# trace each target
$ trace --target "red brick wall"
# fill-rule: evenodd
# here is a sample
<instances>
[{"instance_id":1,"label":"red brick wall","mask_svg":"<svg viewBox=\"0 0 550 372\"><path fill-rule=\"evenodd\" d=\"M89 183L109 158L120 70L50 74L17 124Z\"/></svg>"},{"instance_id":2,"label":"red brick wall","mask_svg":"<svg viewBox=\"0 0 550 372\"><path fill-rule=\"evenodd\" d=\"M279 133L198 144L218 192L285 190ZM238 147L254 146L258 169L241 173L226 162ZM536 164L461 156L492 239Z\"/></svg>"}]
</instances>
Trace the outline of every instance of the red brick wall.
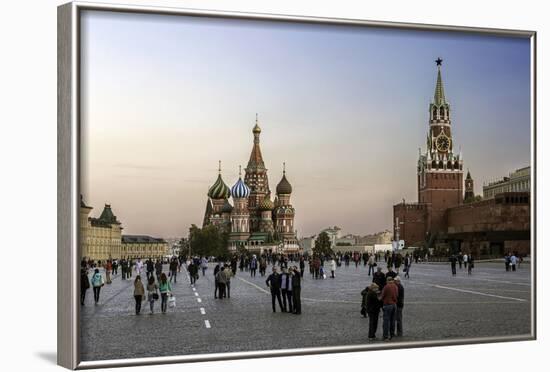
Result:
<instances>
[{"instance_id":1,"label":"red brick wall","mask_svg":"<svg viewBox=\"0 0 550 372\"><path fill-rule=\"evenodd\" d=\"M426 216L427 212L426 205L416 204L417 203L407 204L402 203L400 204L394 205L394 233L395 229L396 218L399 218L400 238L404 240L406 246L413 246L420 242L424 242L426 237L425 233L426 231Z\"/></svg>"}]
</instances>

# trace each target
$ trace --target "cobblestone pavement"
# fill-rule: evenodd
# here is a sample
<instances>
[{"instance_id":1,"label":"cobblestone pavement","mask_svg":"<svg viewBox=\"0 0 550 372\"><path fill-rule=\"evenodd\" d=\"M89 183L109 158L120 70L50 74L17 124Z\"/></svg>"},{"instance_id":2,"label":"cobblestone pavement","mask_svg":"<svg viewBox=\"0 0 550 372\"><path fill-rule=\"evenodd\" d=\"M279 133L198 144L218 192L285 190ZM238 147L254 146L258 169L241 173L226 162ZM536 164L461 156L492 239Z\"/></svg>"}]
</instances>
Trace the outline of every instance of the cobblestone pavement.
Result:
<instances>
[{"instance_id":1,"label":"cobblestone pavement","mask_svg":"<svg viewBox=\"0 0 550 372\"><path fill-rule=\"evenodd\" d=\"M81 314L81 356L83 361L244 351L330 346L359 345L367 343L368 320L360 315L361 292L371 281L366 267L353 265L338 267L335 279L313 280L306 269L302 283L302 316L271 311L271 297L263 277L239 271L231 282L231 299L214 299L213 264L192 287L183 268L173 289L177 304L176 308L169 308L167 314L160 314L160 301L155 303L155 314L149 315L148 302L143 302L141 316L134 313L133 280L121 280L120 276L115 277L112 284L103 286L99 305L94 306L92 289L88 290ZM505 272L503 263L476 263L473 275L468 277L466 270L458 269L458 275L452 278L449 264L417 264L412 266L410 279L401 278L405 289L404 336L393 341L419 341L514 335L526 335L530 333L531 317L530 313L531 301L530 264L523 264L517 272ZM380 340L382 331L380 319L377 335Z\"/></svg>"}]
</instances>

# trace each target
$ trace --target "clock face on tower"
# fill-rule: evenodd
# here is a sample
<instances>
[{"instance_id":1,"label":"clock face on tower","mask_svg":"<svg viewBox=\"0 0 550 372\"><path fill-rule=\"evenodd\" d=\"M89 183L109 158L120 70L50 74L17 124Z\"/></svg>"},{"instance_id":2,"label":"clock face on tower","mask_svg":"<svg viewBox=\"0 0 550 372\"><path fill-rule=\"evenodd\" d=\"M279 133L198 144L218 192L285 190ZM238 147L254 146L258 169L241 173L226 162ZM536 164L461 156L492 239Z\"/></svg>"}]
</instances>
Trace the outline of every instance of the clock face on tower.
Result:
<instances>
[{"instance_id":1,"label":"clock face on tower","mask_svg":"<svg viewBox=\"0 0 550 372\"><path fill-rule=\"evenodd\" d=\"M450 146L450 138L443 134L440 134L436 139L436 149L442 152L446 152L449 150Z\"/></svg>"}]
</instances>

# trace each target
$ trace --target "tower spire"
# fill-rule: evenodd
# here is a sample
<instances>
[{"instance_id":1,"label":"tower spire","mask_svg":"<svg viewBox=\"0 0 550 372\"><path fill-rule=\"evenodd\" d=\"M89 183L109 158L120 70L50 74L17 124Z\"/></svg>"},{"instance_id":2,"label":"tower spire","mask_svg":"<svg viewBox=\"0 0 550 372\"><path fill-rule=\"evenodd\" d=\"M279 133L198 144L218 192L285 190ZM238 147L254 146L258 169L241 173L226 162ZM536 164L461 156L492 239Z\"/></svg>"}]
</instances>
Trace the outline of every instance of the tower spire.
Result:
<instances>
[{"instance_id":1,"label":"tower spire","mask_svg":"<svg viewBox=\"0 0 550 372\"><path fill-rule=\"evenodd\" d=\"M240 164L239 166L239 178L241 178L242 171L241 166Z\"/></svg>"},{"instance_id":2,"label":"tower spire","mask_svg":"<svg viewBox=\"0 0 550 372\"><path fill-rule=\"evenodd\" d=\"M442 80L441 71L442 59L438 57L439 58L435 60L438 70L437 80L436 85L434 96L434 104L438 106L439 106L446 103L443 84Z\"/></svg>"},{"instance_id":3,"label":"tower spire","mask_svg":"<svg viewBox=\"0 0 550 372\"><path fill-rule=\"evenodd\" d=\"M219 160L219 168L218 169L220 175L221 173L221 160Z\"/></svg>"},{"instance_id":4,"label":"tower spire","mask_svg":"<svg viewBox=\"0 0 550 372\"><path fill-rule=\"evenodd\" d=\"M287 163L283 162L283 175L287 174L286 173L286 164Z\"/></svg>"}]
</instances>

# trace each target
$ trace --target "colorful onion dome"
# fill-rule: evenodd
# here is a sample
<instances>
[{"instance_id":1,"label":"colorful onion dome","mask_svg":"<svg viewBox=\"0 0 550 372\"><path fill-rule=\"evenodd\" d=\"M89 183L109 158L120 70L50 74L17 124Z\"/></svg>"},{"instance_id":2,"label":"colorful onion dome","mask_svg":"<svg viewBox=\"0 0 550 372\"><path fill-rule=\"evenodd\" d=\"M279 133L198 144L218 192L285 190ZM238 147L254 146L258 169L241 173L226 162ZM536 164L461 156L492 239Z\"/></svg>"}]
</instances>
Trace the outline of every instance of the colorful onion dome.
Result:
<instances>
[{"instance_id":1,"label":"colorful onion dome","mask_svg":"<svg viewBox=\"0 0 550 372\"><path fill-rule=\"evenodd\" d=\"M208 191L208 196L213 199L226 199L230 196L230 192L229 188L224 182L222 179L221 174L221 162L220 160L219 172L218 177L215 183L212 185Z\"/></svg>"},{"instance_id":2,"label":"colorful onion dome","mask_svg":"<svg viewBox=\"0 0 550 372\"><path fill-rule=\"evenodd\" d=\"M269 195L266 195L264 199L260 202L259 207L260 210L265 211L269 211L274 209L274 204L271 200Z\"/></svg>"},{"instance_id":3,"label":"colorful onion dome","mask_svg":"<svg viewBox=\"0 0 550 372\"><path fill-rule=\"evenodd\" d=\"M221 212L224 213L231 213L233 209L233 206L229 203L228 199L225 199L224 205L222 207Z\"/></svg>"},{"instance_id":4,"label":"colorful onion dome","mask_svg":"<svg viewBox=\"0 0 550 372\"><path fill-rule=\"evenodd\" d=\"M245 198L249 197L250 193L250 189L243 181L241 177L241 168L239 165L239 179L231 189L231 195L234 199L237 198Z\"/></svg>"},{"instance_id":5,"label":"colorful onion dome","mask_svg":"<svg viewBox=\"0 0 550 372\"><path fill-rule=\"evenodd\" d=\"M278 195L283 194L291 194L292 192L292 187L291 185L286 178L285 162L284 164L283 162L283 176L281 180L278 184L276 188L276 192Z\"/></svg>"}]
</instances>

